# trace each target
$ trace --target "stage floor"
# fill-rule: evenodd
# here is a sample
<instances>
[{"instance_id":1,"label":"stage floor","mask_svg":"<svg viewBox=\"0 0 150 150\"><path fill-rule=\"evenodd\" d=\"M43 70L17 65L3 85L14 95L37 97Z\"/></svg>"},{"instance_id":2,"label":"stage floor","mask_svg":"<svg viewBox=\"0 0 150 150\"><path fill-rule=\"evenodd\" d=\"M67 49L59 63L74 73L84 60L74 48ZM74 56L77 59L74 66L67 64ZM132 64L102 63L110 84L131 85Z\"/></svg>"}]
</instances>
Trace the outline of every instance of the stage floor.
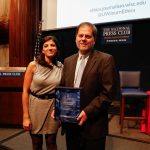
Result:
<instances>
[{"instance_id":1,"label":"stage floor","mask_svg":"<svg viewBox=\"0 0 150 150\"><path fill-rule=\"evenodd\" d=\"M150 135L143 133L140 132L140 123L135 121L133 121L125 120L124 123L123 133L120 133L120 127L119 120L120 116L118 115L112 115L112 116L110 115L111 118L109 122L109 135L115 136L117 137L129 139L137 141L145 142L150 144Z\"/></svg>"},{"instance_id":2,"label":"stage floor","mask_svg":"<svg viewBox=\"0 0 150 150\"><path fill-rule=\"evenodd\" d=\"M131 141L131 143L137 142L138 143L145 144L144 147L146 144L146 148L147 150L147 145L150 146L150 135L145 134L140 132L140 125L134 122L125 121L124 126L123 132L121 135L120 132L119 115L115 115L109 114L110 121L109 122L109 135L107 140L114 137L116 139L118 139L122 141L122 148L118 149L121 150L122 150L125 144L124 145L123 141L127 140ZM2 126L4 127L0 127L0 148L2 145L2 149L1 147L0 150L31 150L32 148L31 140L28 132L25 132L22 128L6 127ZM57 140L58 150L66 150L65 136L61 136L60 133L60 129L58 133ZM108 145L105 150L109 150L109 144ZM46 149L44 144L44 150ZM117 143L121 144L120 141ZM133 146L132 149L133 150L134 150ZM115 146L117 146L116 143ZM111 150L113 150L112 147ZM109 143L109 141L107 142ZM116 148L114 149L116 150ZM137 149L136 147L135 149ZM135 142L132 142L133 141Z\"/></svg>"}]
</instances>

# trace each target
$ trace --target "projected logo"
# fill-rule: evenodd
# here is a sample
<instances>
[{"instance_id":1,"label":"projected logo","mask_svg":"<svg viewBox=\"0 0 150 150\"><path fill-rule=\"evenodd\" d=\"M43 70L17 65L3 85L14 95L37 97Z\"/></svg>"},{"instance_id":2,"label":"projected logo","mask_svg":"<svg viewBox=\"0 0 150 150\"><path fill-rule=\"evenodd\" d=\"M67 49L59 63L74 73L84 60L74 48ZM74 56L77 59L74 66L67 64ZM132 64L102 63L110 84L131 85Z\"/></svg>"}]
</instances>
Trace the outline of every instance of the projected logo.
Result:
<instances>
[{"instance_id":1,"label":"projected logo","mask_svg":"<svg viewBox=\"0 0 150 150\"><path fill-rule=\"evenodd\" d=\"M114 44L118 43L116 44L132 43L132 25L130 24L126 24L128 25L124 25L112 26L102 27L101 38L101 44Z\"/></svg>"}]
</instances>

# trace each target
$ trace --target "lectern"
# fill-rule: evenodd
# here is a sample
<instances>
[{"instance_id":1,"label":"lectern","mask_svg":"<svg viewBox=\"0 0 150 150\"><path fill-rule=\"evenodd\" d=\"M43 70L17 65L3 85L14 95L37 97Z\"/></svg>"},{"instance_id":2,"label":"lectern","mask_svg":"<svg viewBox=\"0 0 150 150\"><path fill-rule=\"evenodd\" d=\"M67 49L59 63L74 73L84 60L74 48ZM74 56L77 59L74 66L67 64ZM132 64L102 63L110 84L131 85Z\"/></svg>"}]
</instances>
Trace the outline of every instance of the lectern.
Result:
<instances>
[{"instance_id":1,"label":"lectern","mask_svg":"<svg viewBox=\"0 0 150 150\"><path fill-rule=\"evenodd\" d=\"M27 67L0 67L0 125L21 125L22 123L22 90L24 75L26 68Z\"/></svg>"}]
</instances>

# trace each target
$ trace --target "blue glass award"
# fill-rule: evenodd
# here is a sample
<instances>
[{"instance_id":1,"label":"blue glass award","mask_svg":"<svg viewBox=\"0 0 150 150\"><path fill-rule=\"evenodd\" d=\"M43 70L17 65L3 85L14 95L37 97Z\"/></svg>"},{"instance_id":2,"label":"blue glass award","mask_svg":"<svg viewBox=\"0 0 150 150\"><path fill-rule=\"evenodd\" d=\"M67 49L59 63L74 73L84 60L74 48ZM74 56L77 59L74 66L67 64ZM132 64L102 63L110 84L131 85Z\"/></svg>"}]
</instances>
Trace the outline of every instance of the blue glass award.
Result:
<instances>
[{"instance_id":1,"label":"blue glass award","mask_svg":"<svg viewBox=\"0 0 150 150\"><path fill-rule=\"evenodd\" d=\"M77 123L77 119L76 119L78 116L80 112L80 100L81 88L65 87L57 87L55 91L55 117L56 119L62 121L60 122Z\"/></svg>"}]
</instances>

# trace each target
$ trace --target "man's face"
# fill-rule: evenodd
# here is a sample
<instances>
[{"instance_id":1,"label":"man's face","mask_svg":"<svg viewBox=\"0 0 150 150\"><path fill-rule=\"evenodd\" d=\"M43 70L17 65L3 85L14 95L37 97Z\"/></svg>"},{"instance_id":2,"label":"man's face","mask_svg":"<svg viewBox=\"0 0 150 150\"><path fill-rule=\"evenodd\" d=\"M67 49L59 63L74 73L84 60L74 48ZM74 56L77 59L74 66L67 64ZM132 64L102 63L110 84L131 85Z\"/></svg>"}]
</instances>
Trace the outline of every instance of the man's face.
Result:
<instances>
[{"instance_id":1,"label":"man's face","mask_svg":"<svg viewBox=\"0 0 150 150\"><path fill-rule=\"evenodd\" d=\"M80 27L76 36L76 44L78 48L81 53L82 54L86 54L94 47L95 41L93 34L93 32L91 28L92 27L90 27L86 25Z\"/></svg>"}]
</instances>

